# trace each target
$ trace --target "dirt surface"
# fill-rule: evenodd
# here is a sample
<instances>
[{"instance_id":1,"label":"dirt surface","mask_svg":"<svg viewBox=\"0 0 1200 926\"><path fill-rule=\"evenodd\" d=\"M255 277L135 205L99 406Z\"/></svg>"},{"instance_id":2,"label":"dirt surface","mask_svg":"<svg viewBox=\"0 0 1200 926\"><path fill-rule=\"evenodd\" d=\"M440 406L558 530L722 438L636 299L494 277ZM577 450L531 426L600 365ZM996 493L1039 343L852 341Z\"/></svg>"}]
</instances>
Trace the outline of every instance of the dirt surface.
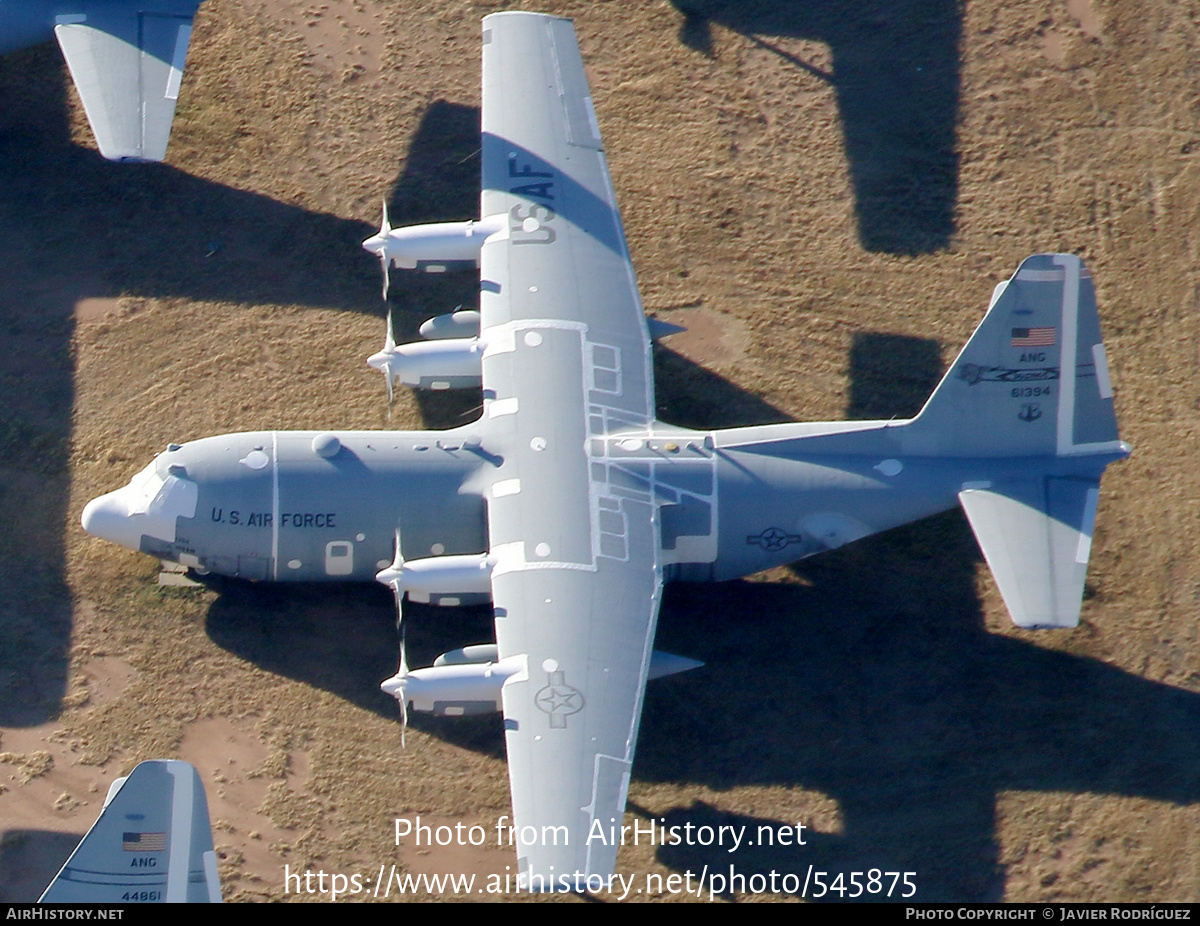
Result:
<instances>
[{"instance_id":1,"label":"dirt surface","mask_svg":"<svg viewBox=\"0 0 1200 926\"><path fill-rule=\"evenodd\" d=\"M1136 452L1105 476L1081 627L1065 633L1014 630L964 520L957 512L741 583L671 588L662 609L658 647L704 660L707 668L650 686L626 821L805 828L803 847L626 847L618 868L632 876L736 869L743 874L868 871L912 871L921 900L1200 901L1200 547L1198 259L1200 255L1200 9L1195 2L1123 4L1110 0L899 0L768 3L513 3L574 17L647 310L691 329L655 350L662 418L697 426L912 414L981 317L992 287L1035 251L1073 251L1093 269L1123 435ZM500 721L414 722L402 751L396 705L376 687L395 667L390 598L381 587L158 587L159 563L83 535L77 519L86 500L121 485L169 442L242 429L444 426L468 419L478 398L400 395L389 419L380 381L362 362L384 339L378 265L358 248L390 194L393 223L471 217L477 204L479 18L505 4L207 0L198 15L167 164L119 167L100 160L53 46L0 60L0 406L0 900L34 899L99 811L108 783L144 758L180 756L196 763L207 786L227 900L320 900L285 874L465 873L511 875L516 856L494 834L509 805ZM396 273L392 297L402 338L426 317L474 297L471 275L433 279ZM489 636L487 612L416 611L410 636L414 662ZM484 847L396 845L394 819L485 827ZM789 899L770 890L738 899Z\"/></svg>"}]
</instances>

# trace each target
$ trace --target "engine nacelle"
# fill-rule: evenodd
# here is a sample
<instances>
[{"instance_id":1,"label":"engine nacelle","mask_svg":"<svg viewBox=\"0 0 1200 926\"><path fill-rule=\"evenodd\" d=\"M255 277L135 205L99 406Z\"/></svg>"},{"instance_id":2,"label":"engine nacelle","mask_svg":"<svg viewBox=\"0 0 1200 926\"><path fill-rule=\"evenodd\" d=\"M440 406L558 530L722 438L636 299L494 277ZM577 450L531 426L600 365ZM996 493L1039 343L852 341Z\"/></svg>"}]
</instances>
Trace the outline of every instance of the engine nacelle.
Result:
<instances>
[{"instance_id":1,"label":"engine nacelle","mask_svg":"<svg viewBox=\"0 0 1200 926\"><path fill-rule=\"evenodd\" d=\"M488 554L438 556L402 561L398 567L395 563L376 574L377 581L393 587L398 583L400 590L407 593L410 601L428 603L434 598L442 605L458 604L461 598L469 596L491 596L492 560Z\"/></svg>"},{"instance_id":2,"label":"engine nacelle","mask_svg":"<svg viewBox=\"0 0 1200 926\"><path fill-rule=\"evenodd\" d=\"M480 312L473 310L460 310L451 313L434 317L422 323L418 330L422 337L431 340L466 338L477 338L480 333Z\"/></svg>"},{"instance_id":3,"label":"engine nacelle","mask_svg":"<svg viewBox=\"0 0 1200 926\"><path fill-rule=\"evenodd\" d=\"M515 656L498 662L496 644L480 644L444 653L436 659L433 666L414 670L383 682L382 689L397 698L404 697L415 710L447 716L488 713L501 710L501 694L504 682L522 668L525 662L525 656ZM702 666L702 662L657 650L652 655L649 676L651 680Z\"/></svg>"},{"instance_id":4,"label":"engine nacelle","mask_svg":"<svg viewBox=\"0 0 1200 926\"><path fill-rule=\"evenodd\" d=\"M371 356L368 360L369 365L384 372L394 380L413 387L435 390L478 387L481 383L481 360L484 346L479 338L455 338L400 344Z\"/></svg>"},{"instance_id":5,"label":"engine nacelle","mask_svg":"<svg viewBox=\"0 0 1200 926\"><path fill-rule=\"evenodd\" d=\"M517 655L498 663L492 662L434 666L409 671L406 675L399 675L382 683L381 688L395 697L407 700L415 710L442 716L461 716L495 712L501 710L501 693L505 680L523 670L526 658Z\"/></svg>"},{"instance_id":6,"label":"engine nacelle","mask_svg":"<svg viewBox=\"0 0 1200 926\"><path fill-rule=\"evenodd\" d=\"M402 227L388 230L385 235L378 235L378 246L372 248L373 238L364 243L364 247L377 253L383 249L392 266L403 269L421 269L427 272L442 272L460 265L478 265L480 250L486 238L503 227L503 216L474 221L436 223Z\"/></svg>"}]
</instances>

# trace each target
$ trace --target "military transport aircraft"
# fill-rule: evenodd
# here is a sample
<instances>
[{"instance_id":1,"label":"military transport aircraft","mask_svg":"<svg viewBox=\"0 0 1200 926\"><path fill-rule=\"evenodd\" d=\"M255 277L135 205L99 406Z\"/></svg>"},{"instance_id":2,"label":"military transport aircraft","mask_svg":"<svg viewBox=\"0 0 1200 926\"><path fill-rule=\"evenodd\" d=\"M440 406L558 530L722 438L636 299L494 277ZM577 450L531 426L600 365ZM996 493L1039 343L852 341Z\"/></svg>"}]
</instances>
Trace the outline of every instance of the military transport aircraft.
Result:
<instances>
[{"instance_id":1,"label":"military transport aircraft","mask_svg":"<svg viewBox=\"0 0 1200 926\"><path fill-rule=\"evenodd\" d=\"M153 760L139 763L129 775L112 782L100 816L39 900L43 903L91 903L95 904L221 902L220 885L205 791L195 767L181 760Z\"/></svg>"},{"instance_id":2,"label":"military transport aircraft","mask_svg":"<svg viewBox=\"0 0 1200 926\"><path fill-rule=\"evenodd\" d=\"M161 161L165 154L179 91L194 15L200 0L0 0L0 55L56 38L83 104L102 156L119 161Z\"/></svg>"},{"instance_id":3,"label":"military transport aircraft","mask_svg":"<svg viewBox=\"0 0 1200 926\"><path fill-rule=\"evenodd\" d=\"M172 444L124 488L89 502L82 515L86 531L193 569L257 580L380 580L403 599L446 605L492 600L496 642L444 654L432 667L409 669L401 640L400 671L382 685L406 706L446 715L503 710L521 881L530 890L595 889L614 871L617 849L609 828L622 821L647 679L693 664L652 650L663 581L728 580L781 565L962 504L1015 622L1024 628L1077 625L1102 471L1130 451L1117 435L1112 390L1089 273L1074 255L1033 256L995 290L984 320L920 413L911 420L793 423L703 432L656 421L650 340L573 28L568 19L506 11L483 21L482 190L480 220L392 229L387 221L363 246L391 265L437 271L468 262L480 267L480 310L428 322L429 341L396 345L390 327L384 349L369 360L387 379L430 390L482 384L484 413L471 425L441 432L255 432Z\"/></svg>"}]
</instances>

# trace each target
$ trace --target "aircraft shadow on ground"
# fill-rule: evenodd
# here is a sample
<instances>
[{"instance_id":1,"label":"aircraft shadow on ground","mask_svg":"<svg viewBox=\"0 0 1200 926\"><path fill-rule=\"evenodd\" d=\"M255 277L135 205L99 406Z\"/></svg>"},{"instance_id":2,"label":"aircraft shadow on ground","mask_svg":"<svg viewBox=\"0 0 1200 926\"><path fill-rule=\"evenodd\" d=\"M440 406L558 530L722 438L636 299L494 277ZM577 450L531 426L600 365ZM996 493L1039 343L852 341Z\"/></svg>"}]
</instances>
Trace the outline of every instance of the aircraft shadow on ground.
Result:
<instances>
[{"instance_id":1,"label":"aircraft shadow on ground","mask_svg":"<svg viewBox=\"0 0 1200 926\"><path fill-rule=\"evenodd\" d=\"M681 42L710 55L712 48L711 26L714 22L744 35L760 47L791 63L794 67L829 83L837 95L861 245L869 251L900 254L926 253L946 247L954 231L958 173L955 130L960 89L959 47L963 16L961 0L890 0L868 4L844 0L814 3L797 0L671 0L685 17L680 33ZM834 63L830 74L775 45L772 38L819 40L829 46Z\"/></svg>"},{"instance_id":2,"label":"aircraft shadow on ground","mask_svg":"<svg viewBox=\"0 0 1200 926\"><path fill-rule=\"evenodd\" d=\"M400 722L400 712L395 700L380 690L380 683L397 671L398 650L393 594L382 586L333 584L259 585L235 579L210 578L207 584L219 594L208 610L206 629L211 639L226 650L273 673L325 690L360 708ZM494 640L491 607L440 608L406 602L407 646L411 666L430 665L440 653L460 647ZM500 758L505 753L499 715L442 719L410 711L409 725L455 744Z\"/></svg>"},{"instance_id":3,"label":"aircraft shadow on ground","mask_svg":"<svg viewBox=\"0 0 1200 926\"><path fill-rule=\"evenodd\" d=\"M439 100L427 108L411 143L404 167L388 198L390 220L393 226L478 219L480 208L480 108ZM430 273L393 269L389 301L397 342L417 340L419 324L432 317L449 313L460 307L476 311L479 306L479 271L473 268L442 273ZM414 395L423 421L428 427L442 429L468 424L482 409L481 390L416 391Z\"/></svg>"},{"instance_id":4,"label":"aircraft shadow on ground","mask_svg":"<svg viewBox=\"0 0 1200 926\"><path fill-rule=\"evenodd\" d=\"M6 388L0 423L0 521L23 527L7 532L1 548L13 583L0 606L0 725L31 726L58 715L65 689L71 624L71 595L62 571L66 553L62 533L69 501L69 456L75 388L71 349L76 301L89 297L113 297L125 294L249 302L266 301L349 308L371 305L371 279L358 244L371 228L192 177L164 164L114 165L70 141L64 67L56 47L46 45L0 58L0 238L8 284L0 295L0 320L8 345L0 370Z\"/></svg>"},{"instance_id":5,"label":"aircraft shadow on ground","mask_svg":"<svg viewBox=\"0 0 1200 926\"><path fill-rule=\"evenodd\" d=\"M1200 799L1200 698L1187 691L1145 680L1095 660L1042 648L1033 636L1001 637L986 632L974 590L975 553L962 519L950 514L823 557L800 570L808 586L737 583L715 589L681 586L668 591L658 646L707 661L694 677L660 682L649 689L637 766L641 781L698 781L716 790L769 785L809 788L838 801L840 832L814 832L808 847L730 854L724 849L681 846L660 850L659 859L677 870L726 870L803 873L809 864L833 874L873 868L916 872L920 899L955 901L1000 900L1006 875L1000 863L995 803L1000 792L1025 791L1113 794L1189 805ZM711 807L673 807L668 815L700 824L717 815ZM781 826L805 821L746 819L728 822Z\"/></svg>"},{"instance_id":6,"label":"aircraft shadow on ground","mask_svg":"<svg viewBox=\"0 0 1200 926\"><path fill-rule=\"evenodd\" d=\"M306 209L186 174L168 164L110 164L92 150L72 144L67 131L68 119L61 63L52 46L0 58L0 87L17 105L8 107L0 122L0 211L28 222L32 239L60 258L62 270L72 270L80 259L100 270L83 296L187 297L195 300L313 306L363 311L374 309L368 259L359 244L372 230L369 224ZM40 85L54 87L53 99L47 101ZM35 92L37 100L24 105Z\"/></svg>"},{"instance_id":7,"label":"aircraft shadow on ground","mask_svg":"<svg viewBox=\"0 0 1200 926\"><path fill-rule=\"evenodd\" d=\"M82 840L84 834L63 833L50 831L17 829L0 832L0 903L35 903Z\"/></svg>"},{"instance_id":8,"label":"aircraft shadow on ground","mask_svg":"<svg viewBox=\"0 0 1200 926\"><path fill-rule=\"evenodd\" d=\"M65 92L47 48L27 52L0 57L0 168L0 252L4 257L4 287L0 287L0 325L6 348L0 360L0 506L0 556L4 561L5 593L0 598L0 726L33 726L58 715L66 684L72 611L71 594L64 577L65 544L62 532L69 500L69 454L74 393L73 362L70 349L75 299L85 294L67 283L59 291L41 281L60 279L71 264L70 237L82 229L66 227L63 217L32 210L9 192L22 181L9 156L20 157L22 127L48 113L60 113L61 121L48 120L50 130L65 139ZM56 237L56 247L47 247L47 239Z\"/></svg>"},{"instance_id":9,"label":"aircraft shadow on ground","mask_svg":"<svg viewBox=\"0 0 1200 926\"><path fill-rule=\"evenodd\" d=\"M788 415L759 396L737 386L720 376L672 351L669 338L664 342L655 344L653 350L656 391L656 413L660 420L676 426L707 430L783 422L789 420Z\"/></svg>"},{"instance_id":10,"label":"aircraft shadow on ground","mask_svg":"<svg viewBox=\"0 0 1200 926\"><path fill-rule=\"evenodd\" d=\"M69 458L75 393L72 348L75 304L83 298L127 295L250 303L294 304L383 314L369 257L359 247L373 226L309 210L194 177L165 164L112 164L70 140L65 69L57 49L51 44L0 58L0 239L9 284L0 295L0 325L10 346L0 367L7 399L0 411L0 520L23 528L7 532L0 545L15 586L0 605L0 699L0 725L33 726L58 715L65 690L71 623L71 594L62 571L65 555L63 532L69 500ZM474 118L473 143L478 146L478 110L433 105L416 133L397 195L419 198L421 177L441 174L440 143ZM452 408L442 417L461 419L462 411Z\"/></svg>"}]
</instances>

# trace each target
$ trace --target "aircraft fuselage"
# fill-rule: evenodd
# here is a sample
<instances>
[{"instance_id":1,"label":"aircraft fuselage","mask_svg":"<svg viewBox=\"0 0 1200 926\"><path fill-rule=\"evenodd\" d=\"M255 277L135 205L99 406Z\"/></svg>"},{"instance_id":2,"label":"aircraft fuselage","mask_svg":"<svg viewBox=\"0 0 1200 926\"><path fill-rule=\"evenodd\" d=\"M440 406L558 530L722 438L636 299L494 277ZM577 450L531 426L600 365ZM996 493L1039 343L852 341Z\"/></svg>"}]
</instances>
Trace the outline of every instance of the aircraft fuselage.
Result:
<instances>
[{"instance_id":1,"label":"aircraft fuselage","mask_svg":"<svg viewBox=\"0 0 1200 926\"><path fill-rule=\"evenodd\" d=\"M90 502L82 515L85 530L127 547L211 573L255 580L306 581L368 581L392 560L396 527L404 525L406 547L430 555L480 552L486 545L483 496L469 485L482 460L450 432L341 432L335 436L321 432L259 432L234 433L170 446L124 488Z\"/></svg>"},{"instance_id":2,"label":"aircraft fuselage","mask_svg":"<svg viewBox=\"0 0 1200 926\"><path fill-rule=\"evenodd\" d=\"M243 432L172 445L121 489L92 501L84 510L83 525L88 532L151 555L209 573L258 581L369 581L393 559L396 530L400 529L406 559L487 552L487 500L500 459L467 428L433 432ZM1033 465L1044 473L1069 466L1051 459L958 458L905 453L905 421L775 425L700 433L659 424L648 434L618 433L582 449L607 493L655 500L667 579L728 580L790 562L956 506L959 491L1022 475ZM620 520L593 499L591 527L602 543L620 543ZM456 594L439 603L456 604L476 599ZM1096 460L1097 475L1108 460Z\"/></svg>"}]
</instances>

